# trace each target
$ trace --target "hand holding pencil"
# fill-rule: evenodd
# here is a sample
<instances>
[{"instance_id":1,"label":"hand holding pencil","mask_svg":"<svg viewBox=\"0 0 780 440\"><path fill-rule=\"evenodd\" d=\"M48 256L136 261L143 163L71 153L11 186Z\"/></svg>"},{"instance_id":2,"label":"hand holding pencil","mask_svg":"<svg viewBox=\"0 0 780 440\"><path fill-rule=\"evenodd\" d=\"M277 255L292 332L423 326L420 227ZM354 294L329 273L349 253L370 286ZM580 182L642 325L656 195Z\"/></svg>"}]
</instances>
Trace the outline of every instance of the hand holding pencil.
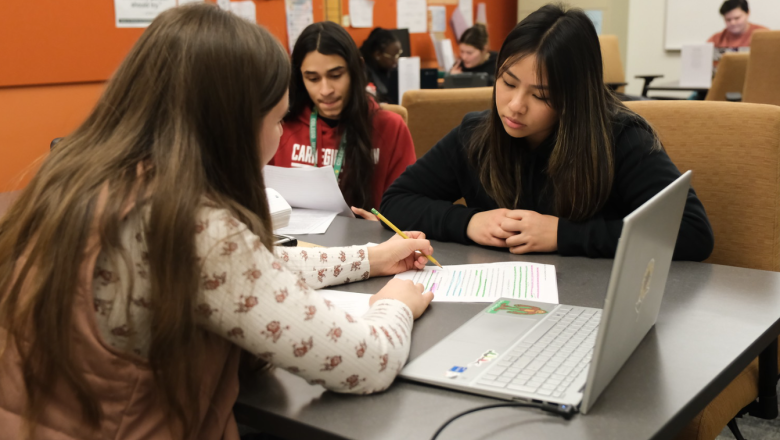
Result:
<instances>
[{"instance_id":1,"label":"hand holding pencil","mask_svg":"<svg viewBox=\"0 0 780 440\"><path fill-rule=\"evenodd\" d=\"M375 209L371 208L371 212L378 217L377 218L384 223L404 239L411 239L404 232L399 229ZM420 251L428 260L437 266L441 268L443 267L429 254L433 252L431 247L431 252L426 253L421 250ZM424 233L419 232L418 234L422 234L422 238L424 238Z\"/></svg>"}]
</instances>

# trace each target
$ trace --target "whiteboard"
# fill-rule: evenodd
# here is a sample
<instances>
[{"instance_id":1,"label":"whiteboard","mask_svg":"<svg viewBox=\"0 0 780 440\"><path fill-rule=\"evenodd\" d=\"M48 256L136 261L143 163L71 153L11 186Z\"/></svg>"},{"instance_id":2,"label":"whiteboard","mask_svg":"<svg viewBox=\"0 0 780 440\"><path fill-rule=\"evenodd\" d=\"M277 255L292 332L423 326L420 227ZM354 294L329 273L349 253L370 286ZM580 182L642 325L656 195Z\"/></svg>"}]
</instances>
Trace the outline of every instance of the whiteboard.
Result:
<instances>
[{"instance_id":1,"label":"whiteboard","mask_svg":"<svg viewBox=\"0 0 780 440\"><path fill-rule=\"evenodd\" d=\"M725 24L719 10L724 0L666 0L665 50L680 50L683 44L696 44L703 43L714 34L725 29ZM749 19L751 23L762 25L774 30L780 29L780 0L748 0L750 15Z\"/></svg>"}]
</instances>

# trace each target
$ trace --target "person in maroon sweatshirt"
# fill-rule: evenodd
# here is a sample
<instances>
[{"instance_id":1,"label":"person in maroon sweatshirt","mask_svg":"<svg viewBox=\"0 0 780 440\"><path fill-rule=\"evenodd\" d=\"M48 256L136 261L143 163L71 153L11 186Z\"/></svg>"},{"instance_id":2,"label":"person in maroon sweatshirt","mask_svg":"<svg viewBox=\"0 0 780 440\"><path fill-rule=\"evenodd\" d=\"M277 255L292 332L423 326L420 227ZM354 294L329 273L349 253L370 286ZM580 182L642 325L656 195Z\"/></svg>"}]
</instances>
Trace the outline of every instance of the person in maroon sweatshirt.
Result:
<instances>
[{"instance_id":1,"label":"person in maroon sweatshirt","mask_svg":"<svg viewBox=\"0 0 780 440\"><path fill-rule=\"evenodd\" d=\"M348 33L340 26L330 21L311 24L299 36L292 53L292 78L290 88L290 112L284 121L283 131L278 150L270 164L285 167L314 167L332 166L345 199L357 215L374 220L369 208L379 206L384 192L393 182L416 158L412 139L407 126L398 114L384 110L365 92L366 80L363 71L363 63L356 45Z\"/></svg>"}]
</instances>

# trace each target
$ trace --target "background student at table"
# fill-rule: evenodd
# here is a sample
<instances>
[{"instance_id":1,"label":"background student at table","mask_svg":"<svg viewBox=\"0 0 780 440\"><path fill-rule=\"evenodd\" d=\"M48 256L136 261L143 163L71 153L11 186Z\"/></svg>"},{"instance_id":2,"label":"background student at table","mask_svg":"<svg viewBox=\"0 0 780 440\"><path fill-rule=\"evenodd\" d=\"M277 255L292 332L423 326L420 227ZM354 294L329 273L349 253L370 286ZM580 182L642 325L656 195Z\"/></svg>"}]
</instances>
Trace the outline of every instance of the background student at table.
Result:
<instances>
[{"instance_id":1,"label":"background student at table","mask_svg":"<svg viewBox=\"0 0 780 440\"><path fill-rule=\"evenodd\" d=\"M477 24L463 32L459 41L459 58L455 64L450 70L451 74L475 72L483 72L488 74L490 80L489 85L493 86L495 77L497 52L489 50L488 44L489 40L486 26L483 24Z\"/></svg>"},{"instance_id":2,"label":"background student at table","mask_svg":"<svg viewBox=\"0 0 780 440\"><path fill-rule=\"evenodd\" d=\"M373 29L360 48L360 53L363 57L365 68L365 73L369 86L377 100L382 103L399 104L397 95L398 91L398 81L397 72L398 60L403 53L401 42L388 30L378 27Z\"/></svg>"},{"instance_id":3,"label":"background student at table","mask_svg":"<svg viewBox=\"0 0 780 440\"><path fill-rule=\"evenodd\" d=\"M380 203L383 192L416 158L411 135L401 116L382 109L366 92L359 51L349 34L339 25L328 21L309 25L299 36L292 53L292 75L290 95L290 114L286 117L278 150L270 164L283 167L328 166L340 167L339 185L346 201L358 215L371 216L366 211ZM310 131L312 123L315 127L313 137ZM316 150L310 147L316 142Z\"/></svg>"},{"instance_id":4,"label":"background student at table","mask_svg":"<svg viewBox=\"0 0 780 440\"><path fill-rule=\"evenodd\" d=\"M381 212L403 229L419 229L433 239L511 248L512 253L545 252L596 257L614 257L624 217L680 176L649 124L627 108L604 86L599 41L592 23L581 10L548 5L529 15L512 30L501 47L492 110L467 114L460 126L454 129L397 179L384 195ZM690 189L674 257L678 259L703 260L713 251L713 234L702 204ZM464 196L467 206L452 203Z\"/></svg>"},{"instance_id":5,"label":"background student at table","mask_svg":"<svg viewBox=\"0 0 780 440\"><path fill-rule=\"evenodd\" d=\"M723 16L726 28L710 37L706 42L712 42L716 48L728 48L749 47L753 33L758 30L766 30L766 27L749 22L750 13L747 0L725 0L720 9L720 14Z\"/></svg>"},{"instance_id":6,"label":"background student at table","mask_svg":"<svg viewBox=\"0 0 780 440\"><path fill-rule=\"evenodd\" d=\"M433 296L419 285L393 280L370 300L374 303L364 316L350 316L311 289L422 267L427 260L414 251L433 251L425 239L392 240L368 249L364 246L316 249L274 248L261 168L275 153L288 103L289 60L285 49L266 30L209 4L195 4L166 10L145 31L113 77L88 120L59 143L0 222L0 422L4 435L21 439L27 421L35 430L28 438L239 438L232 411L238 392L237 374L241 349L335 391L365 394L388 387L408 356L412 319L420 315Z\"/></svg>"}]
</instances>

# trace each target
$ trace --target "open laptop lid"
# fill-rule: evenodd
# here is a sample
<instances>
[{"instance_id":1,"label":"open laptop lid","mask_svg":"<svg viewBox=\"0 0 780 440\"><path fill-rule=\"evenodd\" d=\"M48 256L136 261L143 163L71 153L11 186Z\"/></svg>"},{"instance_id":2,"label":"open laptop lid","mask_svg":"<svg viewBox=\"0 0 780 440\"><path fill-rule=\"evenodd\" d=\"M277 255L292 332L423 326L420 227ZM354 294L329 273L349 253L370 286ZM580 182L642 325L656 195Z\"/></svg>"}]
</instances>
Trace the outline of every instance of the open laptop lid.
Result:
<instances>
[{"instance_id":1,"label":"open laptop lid","mask_svg":"<svg viewBox=\"0 0 780 440\"><path fill-rule=\"evenodd\" d=\"M604 389L610 382L656 321L659 311L690 185L692 171L688 171L625 218L614 262L602 317L580 409L581 413L587 413Z\"/></svg>"}]
</instances>

